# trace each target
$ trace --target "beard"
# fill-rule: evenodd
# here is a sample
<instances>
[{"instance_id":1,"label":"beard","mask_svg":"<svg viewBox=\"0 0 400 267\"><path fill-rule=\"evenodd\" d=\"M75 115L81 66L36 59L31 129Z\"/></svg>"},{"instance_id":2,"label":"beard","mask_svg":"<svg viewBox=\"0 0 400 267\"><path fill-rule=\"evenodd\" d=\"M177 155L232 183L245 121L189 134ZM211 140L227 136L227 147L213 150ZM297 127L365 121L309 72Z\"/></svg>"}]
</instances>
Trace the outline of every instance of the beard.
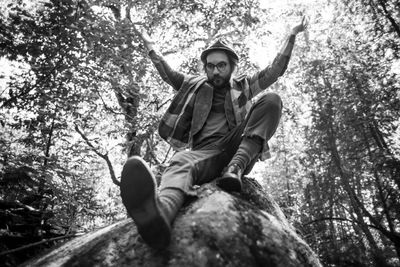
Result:
<instances>
[{"instance_id":1,"label":"beard","mask_svg":"<svg viewBox=\"0 0 400 267\"><path fill-rule=\"evenodd\" d=\"M231 75L229 75L225 77L221 76L218 74L214 75L209 75L208 78L209 82L214 85L215 88L222 88L229 84L230 76Z\"/></svg>"}]
</instances>

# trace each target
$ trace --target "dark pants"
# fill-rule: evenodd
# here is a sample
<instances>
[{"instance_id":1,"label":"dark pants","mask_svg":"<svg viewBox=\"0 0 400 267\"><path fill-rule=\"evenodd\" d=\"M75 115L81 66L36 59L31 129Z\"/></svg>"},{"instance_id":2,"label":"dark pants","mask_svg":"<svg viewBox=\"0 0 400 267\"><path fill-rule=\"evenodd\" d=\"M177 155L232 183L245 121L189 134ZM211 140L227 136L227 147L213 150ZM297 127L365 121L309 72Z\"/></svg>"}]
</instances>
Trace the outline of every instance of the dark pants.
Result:
<instances>
[{"instance_id":1,"label":"dark pants","mask_svg":"<svg viewBox=\"0 0 400 267\"><path fill-rule=\"evenodd\" d=\"M227 166L238 149L243 136L250 137L256 136L267 142L274 134L278 126L282 110L282 103L280 97L274 93L267 93L259 98L256 103L252 106L243 123L234 128L223 138L216 143L202 148L199 150L185 151L177 152L170 161L170 165L165 171L162 177L160 187L160 194L163 189L170 188L179 189L187 194L192 195L192 185L200 185L211 181L220 176L225 166ZM250 172L253 165L259 156L254 156L255 160L247 167L246 171ZM253 152L259 154L260 151Z\"/></svg>"}]
</instances>

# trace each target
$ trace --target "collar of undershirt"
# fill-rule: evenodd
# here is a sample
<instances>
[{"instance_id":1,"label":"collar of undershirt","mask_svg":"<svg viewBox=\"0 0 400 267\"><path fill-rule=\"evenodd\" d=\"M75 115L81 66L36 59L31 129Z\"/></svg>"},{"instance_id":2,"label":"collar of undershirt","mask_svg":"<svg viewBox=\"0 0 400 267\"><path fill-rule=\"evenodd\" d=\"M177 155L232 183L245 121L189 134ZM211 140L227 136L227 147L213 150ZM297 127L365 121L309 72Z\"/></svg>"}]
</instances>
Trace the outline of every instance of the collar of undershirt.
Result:
<instances>
[{"instance_id":1,"label":"collar of undershirt","mask_svg":"<svg viewBox=\"0 0 400 267\"><path fill-rule=\"evenodd\" d=\"M225 95L230 88L230 86L228 83L226 86L219 88L217 88L213 87L213 93L216 94L220 94Z\"/></svg>"}]
</instances>

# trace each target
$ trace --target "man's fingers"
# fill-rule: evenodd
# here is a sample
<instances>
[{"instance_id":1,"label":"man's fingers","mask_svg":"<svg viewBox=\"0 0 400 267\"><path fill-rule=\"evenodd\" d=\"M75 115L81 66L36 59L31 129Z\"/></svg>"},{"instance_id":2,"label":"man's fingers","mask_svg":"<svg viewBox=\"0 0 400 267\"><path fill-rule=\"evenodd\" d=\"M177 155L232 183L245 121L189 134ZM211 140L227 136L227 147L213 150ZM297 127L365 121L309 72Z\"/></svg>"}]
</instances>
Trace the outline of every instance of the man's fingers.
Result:
<instances>
[{"instance_id":1,"label":"man's fingers","mask_svg":"<svg viewBox=\"0 0 400 267\"><path fill-rule=\"evenodd\" d=\"M307 27L308 25L308 18L304 15L303 15L301 23L301 25L304 31Z\"/></svg>"},{"instance_id":2,"label":"man's fingers","mask_svg":"<svg viewBox=\"0 0 400 267\"><path fill-rule=\"evenodd\" d=\"M309 24L309 20L310 19L306 18L305 17L304 28L307 28Z\"/></svg>"},{"instance_id":3,"label":"man's fingers","mask_svg":"<svg viewBox=\"0 0 400 267\"><path fill-rule=\"evenodd\" d=\"M154 42L150 36L144 28L144 24L140 22L131 22L133 30L135 33L144 43L148 48L152 46Z\"/></svg>"},{"instance_id":4,"label":"man's fingers","mask_svg":"<svg viewBox=\"0 0 400 267\"><path fill-rule=\"evenodd\" d=\"M142 39L144 39L144 35L143 32L138 29L136 25L138 24L135 24L137 23L133 24L133 29L136 34Z\"/></svg>"}]
</instances>

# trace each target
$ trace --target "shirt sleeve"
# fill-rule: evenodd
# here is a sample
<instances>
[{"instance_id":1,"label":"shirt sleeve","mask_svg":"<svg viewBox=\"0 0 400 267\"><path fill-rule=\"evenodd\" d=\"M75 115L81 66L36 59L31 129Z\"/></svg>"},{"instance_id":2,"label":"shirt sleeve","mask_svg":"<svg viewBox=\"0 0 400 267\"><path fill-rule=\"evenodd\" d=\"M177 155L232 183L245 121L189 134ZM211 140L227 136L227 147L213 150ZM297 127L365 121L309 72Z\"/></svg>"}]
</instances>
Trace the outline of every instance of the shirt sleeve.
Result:
<instances>
[{"instance_id":1,"label":"shirt sleeve","mask_svg":"<svg viewBox=\"0 0 400 267\"><path fill-rule=\"evenodd\" d=\"M283 75L287 68L295 42L295 35L291 34L286 40L280 51L271 64L264 69L256 73L249 78L249 85L253 96L254 96L274 83L279 77Z\"/></svg>"},{"instance_id":2,"label":"shirt sleeve","mask_svg":"<svg viewBox=\"0 0 400 267\"><path fill-rule=\"evenodd\" d=\"M153 50L152 49L149 53L150 58L160 75L162 79L170 85L176 90L179 90L184 80L184 74L181 73L172 69L169 65L164 59L161 54Z\"/></svg>"}]
</instances>

